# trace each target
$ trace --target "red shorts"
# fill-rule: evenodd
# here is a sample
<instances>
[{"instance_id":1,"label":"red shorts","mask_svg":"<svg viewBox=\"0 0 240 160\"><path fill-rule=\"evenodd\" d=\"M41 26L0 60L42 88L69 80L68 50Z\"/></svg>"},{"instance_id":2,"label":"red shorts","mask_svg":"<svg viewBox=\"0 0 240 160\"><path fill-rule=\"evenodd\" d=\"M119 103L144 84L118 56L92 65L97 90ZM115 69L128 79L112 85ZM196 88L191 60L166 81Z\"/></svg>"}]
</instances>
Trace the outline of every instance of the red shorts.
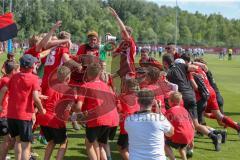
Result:
<instances>
[{"instance_id":1,"label":"red shorts","mask_svg":"<svg viewBox=\"0 0 240 160\"><path fill-rule=\"evenodd\" d=\"M207 102L207 105L205 111L207 113L211 113L212 110L219 110L219 107L217 101L215 92L211 93L210 92L210 96Z\"/></svg>"}]
</instances>

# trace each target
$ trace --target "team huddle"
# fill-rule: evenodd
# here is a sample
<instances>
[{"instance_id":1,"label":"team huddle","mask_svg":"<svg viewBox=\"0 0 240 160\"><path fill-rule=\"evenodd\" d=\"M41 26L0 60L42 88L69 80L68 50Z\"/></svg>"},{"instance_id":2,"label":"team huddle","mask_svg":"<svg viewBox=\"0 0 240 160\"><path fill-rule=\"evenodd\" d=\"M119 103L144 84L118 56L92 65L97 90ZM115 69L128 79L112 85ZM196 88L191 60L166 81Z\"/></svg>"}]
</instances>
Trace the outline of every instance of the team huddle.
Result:
<instances>
[{"instance_id":1,"label":"team huddle","mask_svg":"<svg viewBox=\"0 0 240 160\"><path fill-rule=\"evenodd\" d=\"M109 142L115 138L119 126L119 133L117 143L121 157L125 160L163 160L167 159L176 160L172 148L178 149L181 159L185 160L193 154L195 132L209 137L212 141L216 151L220 151L222 143L226 141L227 135L225 130L218 130L206 125L204 117L217 120L218 124L226 128L230 127L240 133L240 125L229 117L225 116L223 112L223 99L211 72L202 58L191 59L189 54L178 54L174 45L170 44L165 48L166 52L162 57L162 63L150 56L148 48L141 48L141 57L138 64L135 59L136 51L136 45L132 36L132 27L125 26L114 10L109 7L110 12L116 20L121 32L121 41L115 49L114 42L106 44L100 44L98 33L94 31L87 32L87 43L80 45L77 54L71 54L71 34L62 30L56 37L55 32L61 25L61 21L57 22L48 33L30 38L29 42L30 48L24 52L18 63L15 59L13 54L9 54L1 70L3 75L0 81L0 134L3 138L0 151L0 160L5 160L9 150L14 148L16 160L29 160L31 152L31 143L33 139L33 133L38 129L48 142L45 149L44 160L50 160L56 145L60 145L55 159L62 160L68 148L67 121L75 125L81 125L85 130L85 143L88 160L111 160L111 150ZM115 59L119 57L119 69L114 73L107 72L106 65L107 58ZM120 90L118 93L115 83L115 78L121 78ZM111 51L111 57L107 55Z\"/></svg>"}]
</instances>

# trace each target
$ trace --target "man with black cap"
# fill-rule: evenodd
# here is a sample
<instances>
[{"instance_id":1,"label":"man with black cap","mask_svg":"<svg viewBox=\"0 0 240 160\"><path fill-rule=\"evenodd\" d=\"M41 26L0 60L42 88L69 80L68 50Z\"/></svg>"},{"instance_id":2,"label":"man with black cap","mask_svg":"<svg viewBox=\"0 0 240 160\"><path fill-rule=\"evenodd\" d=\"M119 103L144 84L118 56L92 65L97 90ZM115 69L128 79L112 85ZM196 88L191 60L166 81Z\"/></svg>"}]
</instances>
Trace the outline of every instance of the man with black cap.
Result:
<instances>
[{"instance_id":1,"label":"man with black cap","mask_svg":"<svg viewBox=\"0 0 240 160\"><path fill-rule=\"evenodd\" d=\"M40 87L38 81L38 77L32 73L36 65L37 59L31 55L25 53L20 59L20 72L13 75L9 81L7 88L8 92L9 90L9 95L7 111L7 119L9 127L9 132L12 138L16 139L15 148L15 159L20 160L29 160L30 154L31 142L33 137L32 132L32 118L34 111L34 103L37 108L39 113L45 114L46 112L42 105L41 101L39 97L39 93Z\"/></svg>"}]
</instances>

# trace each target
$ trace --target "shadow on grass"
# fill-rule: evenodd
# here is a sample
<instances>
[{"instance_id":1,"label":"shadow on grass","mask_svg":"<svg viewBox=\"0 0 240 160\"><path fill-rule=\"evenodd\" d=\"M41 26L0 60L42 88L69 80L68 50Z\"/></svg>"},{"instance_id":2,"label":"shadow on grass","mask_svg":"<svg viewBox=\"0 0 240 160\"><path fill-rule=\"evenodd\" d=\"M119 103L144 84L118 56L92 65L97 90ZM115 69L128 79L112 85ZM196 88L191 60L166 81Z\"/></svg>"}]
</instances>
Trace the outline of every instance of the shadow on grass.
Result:
<instances>
[{"instance_id":1,"label":"shadow on grass","mask_svg":"<svg viewBox=\"0 0 240 160\"><path fill-rule=\"evenodd\" d=\"M195 145L194 149L204 150L207 151L211 151L211 152L216 150L212 149L204 148L196 146ZM214 146L213 145L213 147L214 147Z\"/></svg>"},{"instance_id":2,"label":"shadow on grass","mask_svg":"<svg viewBox=\"0 0 240 160\"><path fill-rule=\"evenodd\" d=\"M225 112L223 113L227 116L231 116L240 115L240 112Z\"/></svg>"}]
</instances>

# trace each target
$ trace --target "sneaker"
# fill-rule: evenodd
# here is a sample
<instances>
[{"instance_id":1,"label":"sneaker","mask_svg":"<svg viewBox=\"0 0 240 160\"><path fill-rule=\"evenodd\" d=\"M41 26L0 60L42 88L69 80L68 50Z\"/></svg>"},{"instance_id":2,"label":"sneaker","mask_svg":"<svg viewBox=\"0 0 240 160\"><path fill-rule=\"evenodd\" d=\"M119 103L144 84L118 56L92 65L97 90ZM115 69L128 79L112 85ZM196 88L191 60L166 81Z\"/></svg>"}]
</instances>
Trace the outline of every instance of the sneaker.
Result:
<instances>
[{"instance_id":1,"label":"sneaker","mask_svg":"<svg viewBox=\"0 0 240 160\"><path fill-rule=\"evenodd\" d=\"M40 143L44 145L47 145L48 143L44 136L41 136Z\"/></svg>"},{"instance_id":2,"label":"sneaker","mask_svg":"<svg viewBox=\"0 0 240 160\"><path fill-rule=\"evenodd\" d=\"M240 129L238 130L237 133L238 131L238 135L240 139ZM240 123L237 123L237 124L239 127L240 128L240 127Z\"/></svg>"},{"instance_id":3,"label":"sneaker","mask_svg":"<svg viewBox=\"0 0 240 160\"><path fill-rule=\"evenodd\" d=\"M7 155L5 158L5 160L10 160L11 158L11 156Z\"/></svg>"},{"instance_id":4,"label":"sneaker","mask_svg":"<svg viewBox=\"0 0 240 160\"><path fill-rule=\"evenodd\" d=\"M224 144L225 144L227 139L227 131L223 130L222 132L221 130L222 142Z\"/></svg>"},{"instance_id":5,"label":"sneaker","mask_svg":"<svg viewBox=\"0 0 240 160\"><path fill-rule=\"evenodd\" d=\"M187 149L186 154L187 158L192 158L193 156L193 149Z\"/></svg>"},{"instance_id":6,"label":"sneaker","mask_svg":"<svg viewBox=\"0 0 240 160\"><path fill-rule=\"evenodd\" d=\"M221 134L217 134L212 140L213 140L213 143L215 147L215 151L220 151L221 150L221 146L222 138Z\"/></svg>"},{"instance_id":7,"label":"sneaker","mask_svg":"<svg viewBox=\"0 0 240 160\"><path fill-rule=\"evenodd\" d=\"M73 129L78 130L80 130L80 127L78 123L76 122L78 121L73 121L72 124Z\"/></svg>"},{"instance_id":8,"label":"sneaker","mask_svg":"<svg viewBox=\"0 0 240 160\"><path fill-rule=\"evenodd\" d=\"M222 138L221 144L222 142L222 144L226 143L227 135L227 134L226 130L214 130L213 132L215 135L220 134L221 134Z\"/></svg>"}]
</instances>

